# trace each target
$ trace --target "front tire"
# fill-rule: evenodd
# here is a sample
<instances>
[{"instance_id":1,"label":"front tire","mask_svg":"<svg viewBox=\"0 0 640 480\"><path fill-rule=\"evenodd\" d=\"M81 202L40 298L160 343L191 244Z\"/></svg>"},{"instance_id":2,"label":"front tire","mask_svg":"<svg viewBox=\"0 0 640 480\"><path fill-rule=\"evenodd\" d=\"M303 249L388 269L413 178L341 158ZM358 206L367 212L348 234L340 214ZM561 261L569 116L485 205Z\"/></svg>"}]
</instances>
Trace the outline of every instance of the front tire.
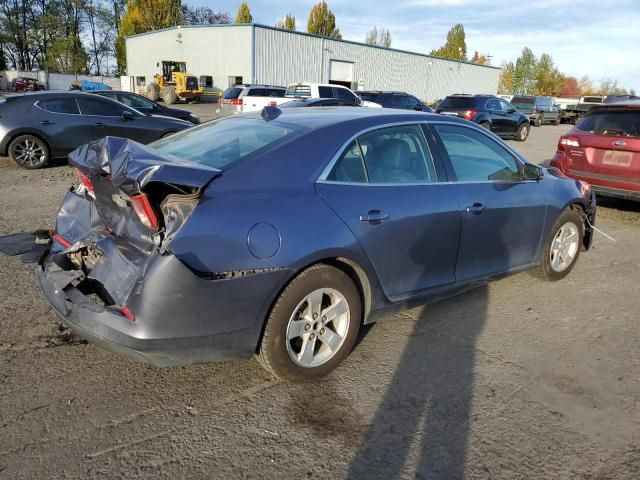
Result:
<instances>
[{"instance_id":1,"label":"front tire","mask_svg":"<svg viewBox=\"0 0 640 480\"><path fill-rule=\"evenodd\" d=\"M171 86L167 87L165 87L162 91L162 97L165 104L170 105L174 104L176 103L178 98L176 92L175 87Z\"/></svg>"},{"instance_id":2,"label":"front tire","mask_svg":"<svg viewBox=\"0 0 640 480\"><path fill-rule=\"evenodd\" d=\"M9 157L22 167L29 170L42 168L50 161L50 150L47 144L41 138L31 135L20 135L11 141L8 149Z\"/></svg>"},{"instance_id":3,"label":"front tire","mask_svg":"<svg viewBox=\"0 0 640 480\"><path fill-rule=\"evenodd\" d=\"M149 84L148 83L146 90L146 97L153 101L158 101L158 100L160 96L160 87L157 83L153 82Z\"/></svg>"},{"instance_id":4,"label":"front tire","mask_svg":"<svg viewBox=\"0 0 640 480\"><path fill-rule=\"evenodd\" d=\"M554 225L548 238L545 246L539 266L533 273L540 278L550 281L556 281L565 277L572 269L577 261L583 245L584 229L583 217L577 211L570 209L566 209L560 216Z\"/></svg>"},{"instance_id":5,"label":"front tire","mask_svg":"<svg viewBox=\"0 0 640 480\"><path fill-rule=\"evenodd\" d=\"M285 289L276 301L269 315L257 357L261 365L272 374L281 379L294 382L306 382L315 380L332 372L351 351L356 340L361 320L362 308L359 292L351 278L344 272L336 268L323 264L317 264L299 274Z\"/></svg>"},{"instance_id":6,"label":"front tire","mask_svg":"<svg viewBox=\"0 0 640 480\"><path fill-rule=\"evenodd\" d=\"M516 133L516 140L521 142L525 141L528 137L530 129L530 125L527 123L523 123L518 129Z\"/></svg>"}]
</instances>

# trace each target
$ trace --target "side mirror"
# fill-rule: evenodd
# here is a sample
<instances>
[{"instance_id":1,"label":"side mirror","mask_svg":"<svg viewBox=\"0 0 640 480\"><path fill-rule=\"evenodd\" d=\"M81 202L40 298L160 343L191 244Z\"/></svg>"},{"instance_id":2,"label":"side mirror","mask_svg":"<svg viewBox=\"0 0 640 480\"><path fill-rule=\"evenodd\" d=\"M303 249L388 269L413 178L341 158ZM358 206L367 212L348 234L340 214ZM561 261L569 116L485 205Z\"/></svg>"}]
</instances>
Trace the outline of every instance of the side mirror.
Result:
<instances>
[{"instance_id":1,"label":"side mirror","mask_svg":"<svg viewBox=\"0 0 640 480\"><path fill-rule=\"evenodd\" d=\"M541 167L537 165L526 163L523 169L523 174L524 180L539 181L543 176L543 171Z\"/></svg>"},{"instance_id":2,"label":"side mirror","mask_svg":"<svg viewBox=\"0 0 640 480\"><path fill-rule=\"evenodd\" d=\"M509 108L507 111L508 114L512 114L516 112L517 111L513 108Z\"/></svg>"},{"instance_id":3,"label":"side mirror","mask_svg":"<svg viewBox=\"0 0 640 480\"><path fill-rule=\"evenodd\" d=\"M134 116L130 111L123 111L122 114L122 119L125 121L129 121L134 120L135 117Z\"/></svg>"}]
</instances>

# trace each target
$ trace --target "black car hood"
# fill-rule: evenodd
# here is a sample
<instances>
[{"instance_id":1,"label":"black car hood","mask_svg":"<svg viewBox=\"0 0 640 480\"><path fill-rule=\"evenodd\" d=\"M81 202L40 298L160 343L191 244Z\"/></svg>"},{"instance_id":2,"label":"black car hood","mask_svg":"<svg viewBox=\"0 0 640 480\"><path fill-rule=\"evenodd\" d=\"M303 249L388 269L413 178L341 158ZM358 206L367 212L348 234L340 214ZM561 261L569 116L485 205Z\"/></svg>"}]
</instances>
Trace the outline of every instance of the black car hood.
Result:
<instances>
[{"instance_id":1,"label":"black car hood","mask_svg":"<svg viewBox=\"0 0 640 480\"><path fill-rule=\"evenodd\" d=\"M76 167L85 173L101 176L109 176L112 183L124 191L139 192L148 182L160 182L202 188L221 173L220 170L163 153L154 149L129 139L109 136L79 147L69 154L69 164Z\"/></svg>"}]
</instances>

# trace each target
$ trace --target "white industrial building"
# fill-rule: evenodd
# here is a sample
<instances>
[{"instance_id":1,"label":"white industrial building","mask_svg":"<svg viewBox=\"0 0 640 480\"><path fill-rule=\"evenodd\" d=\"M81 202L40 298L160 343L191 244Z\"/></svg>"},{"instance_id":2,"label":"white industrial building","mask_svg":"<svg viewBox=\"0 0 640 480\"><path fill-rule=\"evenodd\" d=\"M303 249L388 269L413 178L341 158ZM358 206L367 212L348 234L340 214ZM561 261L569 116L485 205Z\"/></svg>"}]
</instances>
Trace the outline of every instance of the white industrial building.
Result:
<instances>
[{"instance_id":1,"label":"white industrial building","mask_svg":"<svg viewBox=\"0 0 640 480\"><path fill-rule=\"evenodd\" d=\"M355 90L382 90L405 91L429 102L453 93L473 93L496 94L500 68L444 59L422 54L373 46L352 41L338 40L256 24L232 24L226 25L182 26L126 37L127 77L123 83L128 83L131 89L141 90L153 80L153 75L161 72L158 63L164 60L186 61L187 71L197 77L213 76L213 90L222 90L236 83L253 83L283 85L300 82L337 83L349 86Z\"/></svg>"}]
</instances>

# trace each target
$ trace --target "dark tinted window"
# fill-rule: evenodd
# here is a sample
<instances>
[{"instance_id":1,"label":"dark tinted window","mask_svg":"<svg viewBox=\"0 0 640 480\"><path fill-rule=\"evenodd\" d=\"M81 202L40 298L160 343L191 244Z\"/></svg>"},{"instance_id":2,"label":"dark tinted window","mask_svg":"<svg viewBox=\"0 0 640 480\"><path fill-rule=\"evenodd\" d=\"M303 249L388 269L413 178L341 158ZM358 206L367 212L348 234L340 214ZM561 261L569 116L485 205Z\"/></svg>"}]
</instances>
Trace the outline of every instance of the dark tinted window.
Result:
<instances>
[{"instance_id":1,"label":"dark tinted window","mask_svg":"<svg viewBox=\"0 0 640 480\"><path fill-rule=\"evenodd\" d=\"M483 134L470 128L458 126L436 124L435 127L445 147L458 180L459 181L520 181L521 177L517 161L510 153L495 141Z\"/></svg>"},{"instance_id":2,"label":"dark tinted window","mask_svg":"<svg viewBox=\"0 0 640 480\"><path fill-rule=\"evenodd\" d=\"M82 115L109 116L121 116L123 111L125 111L126 107L114 101L96 96L86 97L82 96L77 99Z\"/></svg>"},{"instance_id":3,"label":"dark tinted window","mask_svg":"<svg viewBox=\"0 0 640 480\"><path fill-rule=\"evenodd\" d=\"M376 130L363 135L358 139L364 159L370 183L389 183L400 184L434 182L436 177L431 159L421 128L416 125L405 125Z\"/></svg>"},{"instance_id":4,"label":"dark tinted window","mask_svg":"<svg viewBox=\"0 0 640 480\"><path fill-rule=\"evenodd\" d=\"M614 111L595 111L584 117L576 126L579 130L612 135L625 136L640 137L640 109L638 110Z\"/></svg>"},{"instance_id":5,"label":"dark tinted window","mask_svg":"<svg viewBox=\"0 0 640 480\"><path fill-rule=\"evenodd\" d=\"M346 150L344 151L327 178L328 180L349 183L362 183L367 182L364 164L360 147L358 142L354 140Z\"/></svg>"},{"instance_id":6,"label":"dark tinted window","mask_svg":"<svg viewBox=\"0 0 640 480\"><path fill-rule=\"evenodd\" d=\"M474 98L470 97L447 97L439 104L438 109L465 109L473 107L475 102Z\"/></svg>"},{"instance_id":7,"label":"dark tinted window","mask_svg":"<svg viewBox=\"0 0 640 480\"><path fill-rule=\"evenodd\" d=\"M285 95L286 90L284 89L282 89L270 88L266 89L266 95L272 97L284 97Z\"/></svg>"},{"instance_id":8,"label":"dark tinted window","mask_svg":"<svg viewBox=\"0 0 640 480\"><path fill-rule=\"evenodd\" d=\"M525 96L515 96L511 99L510 103L514 105L534 105L535 101L535 97Z\"/></svg>"},{"instance_id":9,"label":"dark tinted window","mask_svg":"<svg viewBox=\"0 0 640 480\"><path fill-rule=\"evenodd\" d=\"M536 100L536 104L537 106L546 107L550 107L554 104L553 103L552 99L548 97L537 97Z\"/></svg>"},{"instance_id":10,"label":"dark tinted window","mask_svg":"<svg viewBox=\"0 0 640 480\"><path fill-rule=\"evenodd\" d=\"M115 100L116 100L126 105L136 109L149 110L154 109L155 105L151 100L131 94L117 94ZM113 98L113 96L107 96L107 98Z\"/></svg>"},{"instance_id":11,"label":"dark tinted window","mask_svg":"<svg viewBox=\"0 0 640 480\"><path fill-rule=\"evenodd\" d=\"M257 96L262 97L267 96L266 91L264 88L252 88L248 90L247 96Z\"/></svg>"},{"instance_id":12,"label":"dark tinted window","mask_svg":"<svg viewBox=\"0 0 640 480\"><path fill-rule=\"evenodd\" d=\"M377 103L386 108L391 108L393 105L393 94L389 93L380 93L377 98L376 103Z\"/></svg>"},{"instance_id":13,"label":"dark tinted window","mask_svg":"<svg viewBox=\"0 0 640 480\"><path fill-rule=\"evenodd\" d=\"M602 97L594 96L586 96L582 98L582 103L602 103L603 101Z\"/></svg>"},{"instance_id":14,"label":"dark tinted window","mask_svg":"<svg viewBox=\"0 0 640 480\"><path fill-rule=\"evenodd\" d=\"M406 109L407 107L407 96L403 94L394 94L393 99L394 108Z\"/></svg>"},{"instance_id":15,"label":"dark tinted window","mask_svg":"<svg viewBox=\"0 0 640 480\"><path fill-rule=\"evenodd\" d=\"M261 119L229 117L205 123L200 126L185 130L155 142L149 146L158 150L180 158L197 162L212 167L220 169L242 158L259 150L267 148L300 135L304 129L286 124L280 124L274 121L266 122Z\"/></svg>"},{"instance_id":16,"label":"dark tinted window","mask_svg":"<svg viewBox=\"0 0 640 480\"><path fill-rule=\"evenodd\" d=\"M372 102L379 103L377 99L379 95L378 94L370 93L364 93L358 92L362 100Z\"/></svg>"},{"instance_id":17,"label":"dark tinted window","mask_svg":"<svg viewBox=\"0 0 640 480\"><path fill-rule=\"evenodd\" d=\"M515 110L513 106L508 102L505 100L501 99L499 100L500 108L504 111Z\"/></svg>"},{"instance_id":18,"label":"dark tinted window","mask_svg":"<svg viewBox=\"0 0 640 480\"><path fill-rule=\"evenodd\" d=\"M332 98L334 97L333 93L333 89L330 87L323 86L319 86L318 89L320 98Z\"/></svg>"},{"instance_id":19,"label":"dark tinted window","mask_svg":"<svg viewBox=\"0 0 640 480\"><path fill-rule=\"evenodd\" d=\"M334 89L336 98L351 103L356 103L357 101L356 97L351 91L344 88L336 88Z\"/></svg>"},{"instance_id":20,"label":"dark tinted window","mask_svg":"<svg viewBox=\"0 0 640 480\"><path fill-rule=\"evenodd\" d=\"M486 106L485 108L489 110L499 111L501 110L500 103L497 99L490 99L486 101Z\"/></svg>"},{"instance_id":21,"label":"dark tinted window","mask_svg":"<svg viewBox=\"0 0 640 480\"><path fill-rule=\"evenodd\" d=\"M45 109L50 112L54 113L73 114L80 114L78 107L75 97L65 97L61 98L47 99L42 102Z\"/></svg>"},{"instance_id":22,"label":"dark tinted window","mask_svg":"<svg viewBox=\"0 0 640 480\"><path fill-rule=\"evenodd\" d=\"M237 99L243 89L242 87L230 87L225 90L222 95L223 100L224 99Z\"/></svg>"},{"instance_id":23,"label":"dark tinted window","mask_svg":"<svg viewBox=\"0 0 640 480\"><path fill-rule=\"evenodd\" d=\"M417 109L422 106L422 102L416 98L411 96L407 96L407 108L410 109Z\"/></svg>"}]
</instances>

